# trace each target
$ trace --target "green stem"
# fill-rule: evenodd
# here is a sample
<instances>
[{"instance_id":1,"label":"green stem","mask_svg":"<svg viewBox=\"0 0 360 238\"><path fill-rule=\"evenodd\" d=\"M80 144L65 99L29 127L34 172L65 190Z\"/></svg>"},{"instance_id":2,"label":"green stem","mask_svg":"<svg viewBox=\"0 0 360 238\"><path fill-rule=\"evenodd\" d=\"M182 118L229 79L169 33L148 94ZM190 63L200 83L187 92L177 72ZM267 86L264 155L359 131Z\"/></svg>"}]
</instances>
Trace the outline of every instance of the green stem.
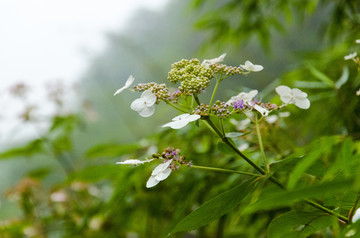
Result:
<instances>
[{"instance_id":1,"label":"green stem","mask_svg":"<svg viewBox=\"0 0 360 238\"><path fill-rule=\"evenodd\" d=\"M238 174L246 175L250 176L254 176L258 177L263 175L251 173L239 171L226 169L211 167L199 166L195 165L191 165L191 168L195 168L204 170L208 170L213 171L225 173Z\"/></svg>"},{"instance_id":2,"label":"green stem","mask_svg":"<svg viewBox=\"0 0 360 238\"><path fill-rule=\"evenodd\" d=\"M170 102L166 102L167 104L178 110L183 112L187 113L189 112L177 106Z\"/></svg>"},{"instance_id":3,"label":"green stem","mask_svg":"<svg viewBox=\"0 0 360 238\"><path fill-rule=\"evenodd\" d=\"M225 136L225 132L223 124L223 119L221 118L220 117L219 122L221 131L223 136Z\"/></svg>"},{"instance_id":4,"label":"green stem","mask_svg":"<svg viewBox=\"0 0 360 238\"><path fill-rule=\"evenodd\" d=\"M266 173L265 170L260 167L253 162L248 158L240 151L239 151L237 147L230 142L227 137L222 136L221 132L216 127L209 118L204 119L209 123L209 124L222 140L225 143L236 153L252 166L252 167L258 171L263 175L267 174ZM305 202L310 205L316 208L336 217L342 221L346 223L349 223L349 219L339 214L334 212L327 208L315 202L308 199L304 199ZM285 190L286 190L286 187L278 180L274 177L272 175L268 174L268 176L269 180L281 188Z\"/></svg>"},{"instance_id":5,"label":"green stem","mask_svg":"<svg viewBox=\"0 0 360 238\"><path fill-rule=\"evenodd\" d=\"M266 169L267 173L270 173L270 170L268 160L265 154L264 149L264 148L261 135L258 116L256 113L255 119L255 123L256 131L258 139L259 147L260 145L261 156L263 160L264 166Z\"/></svg>"},{"instance_id":6,"label":"green stem","mask_svg":"<svg viewBox=\"0 0 360 238\"><path fill-rule=\"evenodd\" d=\"M355 210L356 207L359 202L360 198L360 195L359 195L356 200L354 204L350 210L348 215L348 219L351 220L354 214Z\"/></svg>"},{"instance_id":7,"label":"green stem","mask_svg":"<svg viewBox=\"0 0 360 238\"><path fill-rule=\"evenodd\" d=\"M216 92L221 81L222 81L221 77L220 79L216 79L216 84L213 91L209 104L209 112L211 111L211 107L213 103L213 101L215 97Z\"/></svg>"}]
</instances>

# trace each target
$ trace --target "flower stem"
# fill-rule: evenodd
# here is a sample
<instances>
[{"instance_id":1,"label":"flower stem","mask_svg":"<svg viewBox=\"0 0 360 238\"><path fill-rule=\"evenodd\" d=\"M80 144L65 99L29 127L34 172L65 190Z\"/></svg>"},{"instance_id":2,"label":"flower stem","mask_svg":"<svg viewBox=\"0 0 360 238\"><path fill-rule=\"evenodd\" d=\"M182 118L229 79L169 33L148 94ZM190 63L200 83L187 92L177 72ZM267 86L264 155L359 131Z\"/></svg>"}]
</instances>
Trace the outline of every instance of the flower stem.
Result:
<instances>
[{"instance_id":1,"label":"flower stem","mask_svg":"<svg viewBox=\"0 0 360 238\"><path fill-rule=\"evenodd\" d=\"M360 198L360 195L359 195L356 200L354 204L350 210L348 215L348 219L351 220L354 214L355 210L356 207L359 202Z\"/></svg>"},{"instance_id":2,"label":"flower stem","mask_svg":"<svg viewBox=\"0 0 360 238\"><path fill-rule=\"evenodd\" d=\"M219 85L222 80L221 77L219 80L217 77L216 82L216 84L213 91L209 104L209 112L211 111L211 107L213 103L215 96L217 90Z\"/></svg>"},{"instance_id":3,"label":"flower stem","mask_svg":"<svg viewBox=\"0 0 360 238\"><path fill-rule=\"evenodd\" d=\"M166 101L167 104L178 110L183 112L187 113L189 112L181 108L170 102Z\"/></svg>"},{"instance_id":4,"label":"flower stem","mask_svg":"<svg viewBox=\"0 0 360 238\"><path fill-rule=\"evenodd\" d=\"M259 121L258 115L256 113L255 119L255 123L256 131L260 148L261 154L263 160L264 166L266 169L267 173L270 173L270 170L268 160L265 154L263 144L260 130Z\"/></svg>"},{"instance_id":5,"label":"flower stem","mask_svg":"<svg viewBox=\"0 0 360 238\"><path fill-rule=\"evenodd\" d=\"M260 174L257 174L245 172L233 170L219 168L211 167L199 166L195 165L191 165L191 168L195 168L204 170L208 170L213 171L225 173L238 174L246 175L250 176L254 176L258 177L263 175Z\"/></svg>"},{"instance_id":6,"label":"flower stem","mask_svg":"<svg viewBox=\"0 0 360 238\"><path fill-rule=\"evenodd\" d=\"M255 169L263 175L267 175L264 169L257 165L243 154L234 144L229 141L227 137L223 136L222 134L219 130L212 122L210 118L206 118L205 120L206 120L216 133L222 140L225 143L237 154L241 157L247 162ZM346 223L349 223L349 219L346 217L334 212L331 210L313 201L308 199L304 199L304 202L316 208L336 217L340 220ZM286 190L286 187L278 180L270 174L268 174L268 179L275 184L281 188L285 190Z\"/></svg>"}]
</instances>

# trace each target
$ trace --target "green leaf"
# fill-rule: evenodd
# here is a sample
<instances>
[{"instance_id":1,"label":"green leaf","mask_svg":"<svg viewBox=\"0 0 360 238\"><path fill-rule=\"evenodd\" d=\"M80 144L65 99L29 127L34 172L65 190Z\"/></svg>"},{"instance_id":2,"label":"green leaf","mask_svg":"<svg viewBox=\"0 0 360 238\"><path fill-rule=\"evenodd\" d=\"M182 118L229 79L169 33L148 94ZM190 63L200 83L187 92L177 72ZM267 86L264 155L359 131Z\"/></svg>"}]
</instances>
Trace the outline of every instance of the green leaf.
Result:
<instances>
[{"instance_id":1,"label":"green leaf","mask_svg":"<svg viewBox=\"0 0 360 238\"><path fill-rule=\"evenodd\" d=\"M327 87L333 87L335 86L333 80L332 80L327 76L323 73L317 69L312 65L310 64L305 65L307 66L313 76L324 83L325 84L329 86Z\"/></svg>"},{"instance_id":2,"label":"green leaf","mask_svg":"<svg viewBox=\"0 0 360 238\"><path fill-rule=\"evenodd\" d=\"M302 199L313 198L322 198L335 195L343 192L347 192L352 189L353 184L354 180L348 179L346 180L338 181L334 181L313 186L292 191L282 191L263 194L260 199L256 202L246 207L245 212L248 213L252 213L257 211L268 210L284 207L288 206Z\"/></svg>"},{"instance_id":3,"label":"green leaf","mask_svg":"<svg viewBox=\"0 0 360 238\"><path fill-rule=\"evenodd\" d=\"M182 231L188 231L196 229L205 225L219 218L223 215L229 212L233 209L244 199L246 195L250 193L254 186L251 186L254 179L250 179L242 184L235 187L223 193L208 201L202 205L197 209L180 221L170 233L171 234Z\"/></svg>"},{"instance_id":4,"label":"green leaf","mask_svg":"<svg viewBox=\"0 0 360 238\"><path fill-rule=\"evenodd\" d=\"M0 154L0 159L6 159L15 157L19 157L23 156L28 157L32 156L35 154L43 152L43 140L39 139L37 139L30 142L26 145L25 146L11 149Z\"/></svg>"},{"instance_id":5,"label":"green leaf","mask_svg":"<svg viewBox=\"0 0 360 238\"><path fill-rule=\"evenodd\" d=\"M328 215L328 214L320 212L291 211L278 217L271 222L268 228L268 238L277 238L306 237L335 223L336 223L336 218Z\"/></svg>"},{"instance_id":6,"label":"green leaf","mask_svg":"<svg viewBox=\"0 0 360 238\"><path fill-rule=\"evenodd\" d=\"M342 74L341 76L335 84L335 86L337 89L341 88L341 86L347 82L349 78L349 71L348 67L345 67L344 65L343 69Z\"/></svg>"},{"instance_id":7,"label":"green leaf","mask_svg":"<svg viewBox=\"0 0 360 238\"><path fill-rule=\"evenodd\" d=\"M303 88L315 89L322 88L329 88L329 86L323 82L313 81L295 81L294 83L294 87Z\"/></svg>"}]
</instances>

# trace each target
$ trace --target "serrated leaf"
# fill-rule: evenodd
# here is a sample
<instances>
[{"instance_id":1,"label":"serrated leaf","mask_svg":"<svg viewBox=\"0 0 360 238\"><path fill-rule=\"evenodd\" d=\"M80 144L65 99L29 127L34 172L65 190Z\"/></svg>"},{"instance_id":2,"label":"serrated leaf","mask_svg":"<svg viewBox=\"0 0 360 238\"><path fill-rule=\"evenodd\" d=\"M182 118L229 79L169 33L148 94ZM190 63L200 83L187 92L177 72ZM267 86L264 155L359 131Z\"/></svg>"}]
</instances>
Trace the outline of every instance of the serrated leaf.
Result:
<instances>
[{"instance_id":1,"label":"serrated leaf","mask_svg":"<svg viewBox=\"0 0 360 238\"><path fill-rule=\"evenodd\" d=\"M322 212L315 212L295 211L291 211L278 217L271 222L268 228L268 238L287 238L296 237L298 238L307 237L312 234L327 227L336 222L336 218Z\"/></svg>"},{"instance_id":2,"label":"serrated leaf","mask_svg":"<svg viewBox=\"0 0 360 238\"><path fill-rule=\"evenodd\" d=\"M170 233L171 234L182 231L188 231L196 229L205 225L219 218L223 215L229 212L233 209L250 193L253 188L252 183L255 179L250 179L242 184L223 193L208 201L202 205L197 209L180 221Z\"/></svg>"}]
</instances>

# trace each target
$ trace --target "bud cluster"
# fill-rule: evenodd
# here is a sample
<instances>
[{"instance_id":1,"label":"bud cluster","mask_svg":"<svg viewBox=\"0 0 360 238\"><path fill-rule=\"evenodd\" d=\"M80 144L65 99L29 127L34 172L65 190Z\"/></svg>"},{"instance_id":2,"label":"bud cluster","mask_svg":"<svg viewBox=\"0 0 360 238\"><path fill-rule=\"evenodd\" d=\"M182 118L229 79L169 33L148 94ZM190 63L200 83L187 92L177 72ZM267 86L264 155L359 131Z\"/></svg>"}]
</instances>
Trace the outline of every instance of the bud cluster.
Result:
<instances>
[{"instance_id":1,"label":"bud cluster","mask_svg":"<svg viewBox=\"0 0 360 238\"><path fill-rule=\"evenodd\" d=\"M189 60L183 59L180 61L172 64L170 72L168 74L168 80L174 83L181 82L179 89L182 92L188 94L188 93L192 94L196 94L200 93L206 89L210 84L210 79L213 78L214 73L213 70L202 65L198 59L193 59Z\"/></svg>"},{"instance_id":2,"label":"bud cluster","mask_svg":"<svg viewBox=\"0 0 360 238\"><path fill-rule=\"evenodd\" d=\"M171 147L168 147L164 149L164 151L160 154L153 154L152 157L155 158L161 158L165 160L166 161L173 160L173 162L170 166L170 167L172 170L176 170L181 166L179 165L185 164L189 166L190 166L190 162L188 162L185 160L185 156L181 156L181 152L180 149L175 149Z\"/></svg>"},{"instance_id":3,"label":"bud cluster","mask_svg":"<svg viewBox=\"0 0 360 238\"><path fill-rule=\"evenodd\" d=\"M224 64L214 64L210 66L213 69L214 73L226 74L227 75L243 74L243 69L240 67L228 66Z\"/></svg>"},{"instance_id":4,"label":"bud cluster","mask_svg":"<svg viewBox=\"0 0 360 238\"><path fill-rule=\"evenodd\" d=\"M229 105L224 102L217 100L213 106L212 108L212 112L219 118L226 118L230 116L231 114L230 110L229 109Z\"/></svg>"},{"instance_id":5,"label":"bud cluster","mask_svg":"<svg viewBox=\"0 0 360 238\"><path fill-rule=\"evenodd\" d=\"M157 100L156 103L158 103L162 100L164 101L168 101L170 96L168 91L169 91L165 84L158 84L154 82L150 82L152 83L139 84L133 87L135 91L139 91L141 92L150 89L152 93L156 96Z\"/></svg>"},{"instance_id":6,"label":"bud cluster","mask_svg":"<svg viewBox=\"0 0 360 238\"><path fill-rule=\"evenodd\" d=\"M209 116L209 105L205 104L199 104L201 105L197 106L193 112L193 114L199 115L203 117L205 117Z\"/></svg>"}]
</instances>

